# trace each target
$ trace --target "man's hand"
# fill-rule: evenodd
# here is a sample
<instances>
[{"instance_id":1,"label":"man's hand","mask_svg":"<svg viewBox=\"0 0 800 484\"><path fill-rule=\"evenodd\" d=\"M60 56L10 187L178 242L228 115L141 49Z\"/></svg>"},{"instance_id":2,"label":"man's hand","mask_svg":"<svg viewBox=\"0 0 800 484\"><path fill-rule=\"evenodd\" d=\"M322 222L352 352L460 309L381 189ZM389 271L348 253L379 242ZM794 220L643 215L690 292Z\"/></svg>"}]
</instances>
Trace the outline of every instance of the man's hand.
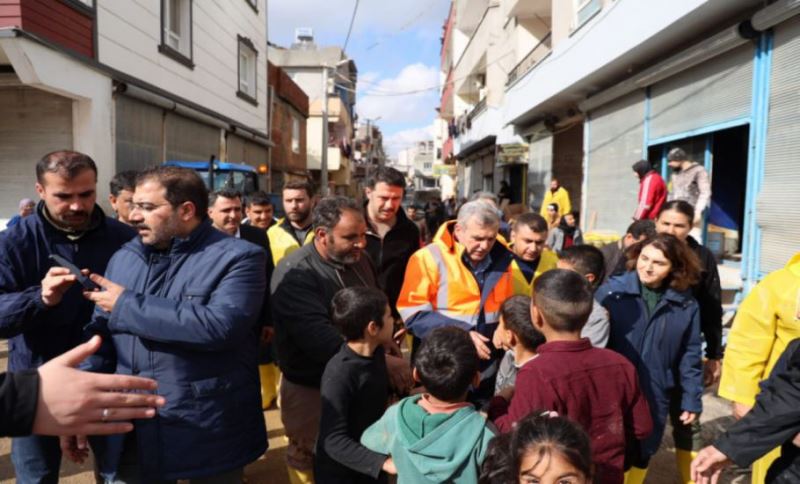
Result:
<instances>
[{"instance_id":1,"label":"man's hand","mask_svg":"<svg viewBox=\"0 0 800 484\"><path fill-rule=\"evenodd\" d=\"M95 303L100 308L107 312L111 313L118 299L125 290L123 286L116 284L97 274L91 274L89 278L104 290L98 291L84 291L84 296Z\"/></svg>"},{"instance_id":2,"label":"man's hand","mask_svg":"<svg viewBox=\"0 0 800 484\"><path fill-rule=\"evenodd\" d=\"M691 412L687 411L683 411L680 416L679 419L684 425L689 425L693 423L694 423L697 418L698 414L696 413Z\"/></svg>"},{"instance_id":3,"label":"man's hand","mask_svg":"<svg viewBox=\"0 0 800 484\"><path fill-rule=\"evenodd\" d=\"M75 436L60 436L60 445L63 455L69 460L79 464L83 464L89 456L89 448L86 436L80 435Z\"/></svg>"},{"instance_id":4,"label":"man's hand","mask_svg":"<svg viewBox=\"0 0 800 484\"><path fill-rule=\"evenodd\" d=\"M400 357L387 354L385 356L390 386L395 392L401 395L406 395L413 387L413 379L410 366L406 360Z\"/></svg>"},{"instance_id":5,"label":"man's hand","mask_svg":"<svg viewBox=\"0 0 800 484\"><path fill-rule=\"evenodd\" d=\"M725 454L721 452L713 446L708 446L700 451L696 458L691 462L691 472L692 480L697 484L716 484L723 469L731 463Z\"/></svg>"},{"instance_id":6,"label":"man's hand","mask_svg":"<svg viewBox=\"0 0 800 484\"><path fill-rule=\"evenodd\" d=\"M154 380L131 376L99 374L76 370L76 366L100 348L101 338L95 335L91 340L48 362L39 368L40 388L33 430L34 435L101 435L123 433L133 430L131 420L155 417L156 408L164 405L164 398L155 394L127 393L131 391L155 391L158 385Z\"/></svg>"},{"instance_id":7,"label":"man's hand","mask_svg":"<svg viewBox=\"0 0 800 484\"><path fill-rule=\"evenodd\" d=\"M388 474L395 475L397 474L397 470L395 466L391 457L388 457L384 463L382 467L382 470Z\"/></svg>"},{"instance_id":8,"label":"man's hand","mask_svg":"<svg viewBox=\"0 0 800 484\"><path fill-rule=\"evenodd\" d=\"M41 283L42 290L41 295L42 302L49 307L55 306L60 303L65 292L77 281L77 277L70 273L69 269L61 267L51 267L48 271Z\"/></svg>"},{"instance_id":9,"label":"man's hand","mask_svg":"<svg viewBox=\"0 0 800 484\"><path fill-rule=\"evenodd\" d=\"M717 359L707 359L704 365L704 386L710 386L715 384L719 381L721 374L721 369L722 367L721 360Z\"/></svg>"},{"instance_id":10,"label":"man's hand","mask_svg":"<svg viewBox=\"0 0 800 484\"><path fill-rule=\"evenodd\" d=\"M735 419L739 420L745 416L753 407L737 402L732 402L732 414Z\"/></svg>"},{"instance_id":11,"label":"man's hand","mask_svg":"<svg viewBox=\"0 0 800 484\"><path fill-rule=\"evenodd\" d=\"M470 331L469 334L477 351L479 358L485 360L489 360L491 357L491 351L486 343L490 341L487 337L475 331Z\"/></svg>"}]
</instances>

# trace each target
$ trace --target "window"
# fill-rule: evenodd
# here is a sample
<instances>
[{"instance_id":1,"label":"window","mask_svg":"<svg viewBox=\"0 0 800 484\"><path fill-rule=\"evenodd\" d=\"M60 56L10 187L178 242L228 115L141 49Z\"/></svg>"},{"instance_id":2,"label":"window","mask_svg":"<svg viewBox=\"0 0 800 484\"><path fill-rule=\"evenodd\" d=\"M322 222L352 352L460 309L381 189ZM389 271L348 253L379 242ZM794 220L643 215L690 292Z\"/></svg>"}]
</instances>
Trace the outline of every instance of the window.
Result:
<instances>
[{"instance_id":1,"label":"window","mask_svg":"<svg viewBox=\"0 0 800 484\"><path fill-rule=\"evenodd\" d=\"M238 87L237 96L257 106L257 52L253 43L248 39L244 37L238 36Z\"/></svg>"},{"instance_id":2,"label":"window","mask_svg":"<svg viewBox=\"0 0 800 484\"><path fill-rule=\"evenodd\" d=\"M300 153L300 120L296 117L292 115L292 151L295 153Z\"/></svg>"},{"instance_id":3,"label":"window","mask_svg":"<svg viewBox=\"0 0 800 484\"><path fill-rule=\"evenodd\" d=\"M194 67L193 61L192 34L192 0L162 0L162 35L159 51L190 68Z\"/></svg>"},{"instance_id":4,"label":"window","mask_svg":"<svg viewBox=\"0 0 800 484\"><path fill-rule=\"evenodd\" d=\"M574 0L575 12L575 16L573 30L577 30L578 29L587 22L602 9L602 0Z\"/></svg>"}]
</instances>

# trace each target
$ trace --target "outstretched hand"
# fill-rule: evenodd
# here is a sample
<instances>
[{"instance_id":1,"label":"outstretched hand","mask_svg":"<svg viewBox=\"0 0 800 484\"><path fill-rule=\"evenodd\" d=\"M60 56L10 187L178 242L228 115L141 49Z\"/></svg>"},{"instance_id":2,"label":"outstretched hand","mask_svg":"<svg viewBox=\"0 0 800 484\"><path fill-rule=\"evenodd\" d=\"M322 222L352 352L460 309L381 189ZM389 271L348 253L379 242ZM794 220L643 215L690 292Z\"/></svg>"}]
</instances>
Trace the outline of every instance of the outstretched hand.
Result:
<instances>
[{"instance_id":1,"label":"outstretched hand","mask_svg":"<svg viewBox=\"0 0 800 484\"><path fill-rule=\"evenodd\" d=\"M149 393L130 393L134 391L153 392L158 388L154 380L133 376L101 374L76 370L77 365L97 351L101 345L101 337L95 336L89 341L51 360L39 368L40 388L32 433L43 435L99 435L123 433L133 430L131 420L155 417L156 409L166 404L163 397Z\"/></svg>"}]
</instances>

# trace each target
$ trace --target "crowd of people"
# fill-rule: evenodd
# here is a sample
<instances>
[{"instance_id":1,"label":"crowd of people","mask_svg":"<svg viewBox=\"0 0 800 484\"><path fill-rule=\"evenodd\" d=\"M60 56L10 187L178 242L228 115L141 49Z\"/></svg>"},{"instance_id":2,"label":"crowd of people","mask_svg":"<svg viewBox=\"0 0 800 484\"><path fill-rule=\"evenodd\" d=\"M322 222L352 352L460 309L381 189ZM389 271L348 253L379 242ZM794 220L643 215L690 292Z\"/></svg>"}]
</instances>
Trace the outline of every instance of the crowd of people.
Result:
<instances>
[{"instance_id":1,"label":"crowd of people","mask_svg":"<svg viewBox=\"0 0 800 484\"><path fill-rule=\"evenodd\" d=\"M781 444L785 453L775 465L761 464L769 482L792 482L798 419L788 396L800 403L799 350L795 343L800 261L765 279L745 300L732 330L723 366L721 282L713 255L691 235L702 209L683 197L667 200L650 165L634 164L646 196L621 241L599 248L585 244L566 190L554 179L540 213L526 212L507 220L501 208L509 195L480 192L461 204L437 202L424 209L436 219L429 225L414 205L402 210L407 180L393 168L378 168L367 184L362 203L340 196L320 198L307 180L288 181L280 190L285 217L278 219L268 193L242 194L228 187L209 193L201 177L189 169L162 166L113 176L109 201L116 215L109 218L96 203L97 168L90 157L70 150L46 154L35 166L40 203L0 236L0 336L9 339L9 371L0 382L0 432L13 437L12 458L18 482L57 483L62 455L82 463L92 451L98 483L157 482L242 483L244 467L268 451L263 410L277 403L288 443L285 462L291 483L386 483L393 474L399 483L642 482L670 419L682 482L713 480L730 460L746 465ZM735 402L740 423L702 453L700 418L704 388L718 382L723 367L720 393ZM685 163L685 153L672 152L669 159ZM700 194L690 182L684 190Z\"/></svg>"}]
</instances>

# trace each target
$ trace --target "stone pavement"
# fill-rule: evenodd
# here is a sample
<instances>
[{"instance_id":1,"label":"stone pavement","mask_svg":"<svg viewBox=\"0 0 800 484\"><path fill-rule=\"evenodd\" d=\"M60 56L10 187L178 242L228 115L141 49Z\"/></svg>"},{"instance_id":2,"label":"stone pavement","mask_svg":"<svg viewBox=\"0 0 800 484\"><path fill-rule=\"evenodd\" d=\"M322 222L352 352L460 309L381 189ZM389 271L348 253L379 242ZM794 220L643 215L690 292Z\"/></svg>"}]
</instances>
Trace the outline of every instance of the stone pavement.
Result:
<instances>
[{"instance_id":1,"label":"stone pavement","mask_svg":"<svg viewBox=\"0 0 800 484\"><path fill-rule=\"evenodd\" d=\"M286 444L278 410L274 408L265 412L269 434L269 450L266 455L245 468L245 474L248 484L289 484L283 460ZM732 422L729 404L716 396L712 391L707 391L704 397L704 412L702 416L704 442L709 443ZM651 463L647 484L668 484L679 483L674 458L674 449L671 437L671 431L668 429L660 450ZM60 482L67 484L95 484L91 469L91 462L80 466L64 461L62 466ZM15 483L13 467L10 458L10 439L2 438L0 442L0 483ZM744 484L749 482L749 472L738 470L725 472L721 483L729 483ZM5 370L7 362L7 344L3 340L0 344L0 369Z\"/></svg>"}]
</instances>

